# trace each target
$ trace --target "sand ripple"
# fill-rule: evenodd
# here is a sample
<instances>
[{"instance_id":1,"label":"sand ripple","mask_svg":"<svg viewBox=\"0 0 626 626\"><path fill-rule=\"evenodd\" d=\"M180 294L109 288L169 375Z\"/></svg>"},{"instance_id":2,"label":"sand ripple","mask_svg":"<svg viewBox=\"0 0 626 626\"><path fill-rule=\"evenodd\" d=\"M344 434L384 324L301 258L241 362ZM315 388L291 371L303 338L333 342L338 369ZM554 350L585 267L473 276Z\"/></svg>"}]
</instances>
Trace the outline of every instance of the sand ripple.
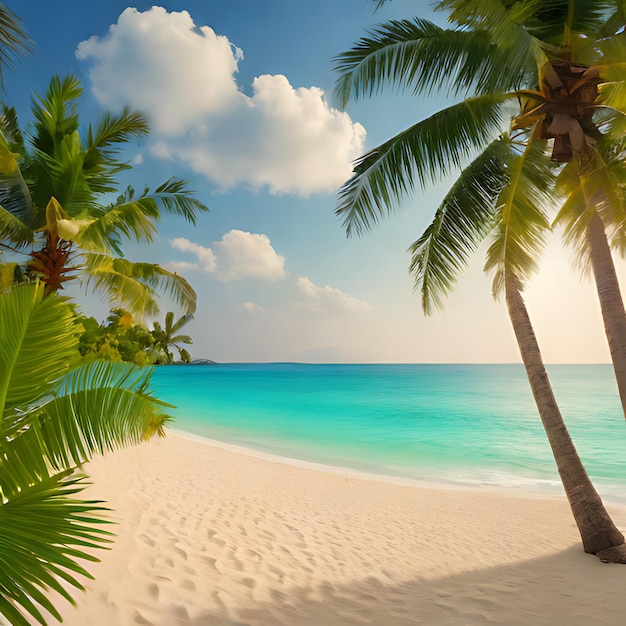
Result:
<instances>
[{"instance_id":1,"label":"sand ripple","mask_svg":"<svg viewBox=\"0 0 626 626\"><path fill-rule=\"evenodd\" d=\"M87 582L88 593L77 596L78 609L58 600L68 626L192 625L223 626L294 626L454 624L615 624L622 614L620 597L626 583L626 566L604 565L581 551L573 522L563 499L510 497L500 492L449 490L393 485L319 472L255 458L171 435L164 441L150 443L96 460L88 470L95 482L88 495L107 500L114 509L118 539L112 551L98 553L103 562L90 568L97 580Z\"/></svg>"}]
</instances>

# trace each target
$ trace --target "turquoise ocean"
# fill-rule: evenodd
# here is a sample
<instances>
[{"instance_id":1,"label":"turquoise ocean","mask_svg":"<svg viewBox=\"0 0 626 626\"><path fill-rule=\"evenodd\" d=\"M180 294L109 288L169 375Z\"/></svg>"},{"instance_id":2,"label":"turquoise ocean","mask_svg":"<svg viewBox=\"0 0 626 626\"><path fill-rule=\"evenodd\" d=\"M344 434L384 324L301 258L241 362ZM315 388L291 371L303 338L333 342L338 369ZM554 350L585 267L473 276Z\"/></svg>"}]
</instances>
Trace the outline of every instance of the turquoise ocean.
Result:
<instances>
[{"instance_id":1,"label":"turquoise ocean","mask_svg":"<svg viewBox=\"0 0 626 626\"><path fill-rule=\"evenodd\" d=\"M290 458L396 477L469 485L492 485L558 490L560 483L522 364L486 365L405 364L329 365L278 363L274 364L228 364L189 366L162 366L155 369L151 383L156 397L175 405L173 429ZM610 365L553 365L547 367L562 413L587 470L601 493L616 502L626 504L626 427Z\"/></svg>"}]
</instances>

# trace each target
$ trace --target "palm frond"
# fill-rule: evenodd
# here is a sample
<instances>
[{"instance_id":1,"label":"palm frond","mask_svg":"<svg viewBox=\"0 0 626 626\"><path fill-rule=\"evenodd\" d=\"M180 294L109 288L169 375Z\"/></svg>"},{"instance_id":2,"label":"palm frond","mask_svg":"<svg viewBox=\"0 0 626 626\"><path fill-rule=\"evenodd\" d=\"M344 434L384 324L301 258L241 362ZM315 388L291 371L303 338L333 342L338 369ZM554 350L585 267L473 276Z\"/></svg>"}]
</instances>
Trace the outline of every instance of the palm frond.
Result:
<instances>
[{"instance_id":1,"label":"palm frond","mask_svg":"<svg viewBox=\"0 0 626 626\"><path fill-rule=\"evenodd\" d=\"M394 209L401 197L413 191L417 185L423 186L428 182L441 179L453 169L462 167L464 161L485 148L502 129L503 121L503 104L509 95L492 95L469 99L445 109L416 124L380 146L372 150L356 161L353 176L340 188L338 209L334 212L341 217L348 236L354 231L359 234L368 229L382 216Z\"/></svg>"},{"instance_id":2,"label":"palm frond","mask_svg":"<svg viewBox=\"0 0 626 626\"><path fill-rule=\"evenodd\" d=\"M125 144L134 139L144 137L149 131L149 127L144 115L125 109L120 115L114 116L108 113L104 115L95 129L90 125L88 129L85 150L83 156L83 169L92 191L99 194L111 193L117 190L116 174L131 167L127 163L118 161L117 156Z\"/></svg>"},{"instance_id":3,"label":"palm frond","mask_svg":"<svg viewBox=\"0 0 626 626\"><path fill-rule=\"evenodd\" d=\"M25 147L23 135L20 129L16 109L5 104L1 106L2 114L0 117L0 131L5 139L12 153L22 155L25 151Z\"/></svg>"},{"instance_id":4,"label":"palm frond","mask_svg":"<svg viewBox=\"0 0 626 626\"><path fill-rule=\"evenodd\" d=\"M151 242L156 231L155 221L159 219L158 206L154 203L145 203L134 199L134 192L130 187L123 195L119 197L117 202L105 208L103 214L96 218L75 240L85 250L97 252L111 251L121 255L120 242L120 235L139 242L144 241Z\"/></svg>"},{"instance_id":5,"label":"palm frond","mask_svg":"<svg viewBox=\"0 0 626 626\"><path fill-rule=\"evenodd\" d=\"M13 625L26 626L31 623L23 614L30 614L40 625L46 623L38 607L42 607L59 621L61 617L50 600L49 590L54 590L71 603L75 604L64 583L80 590L85 589L75 575L93 578L76 560L97 561L87 550L107 546L111 533L99 528L104 522L102 515L106 510L95 501L79 501L74 498L85 486L84 479L72 475L71 469L45 479L33 485L24 485L22 490L0 504L0 567L2 582L0 593L0 613L8 618Z\"/></svg>"},{"instance_id":6,"label":"palm frond","mask_svg":"<svg viewBox=\"0 0 626 626\"><path fill-rule=\"evenodd\" d=\"M465 269L470 258L493 226L496 210L496 201L508 178L506 164L511 155L510 142L505 138L496 140L463 171L448 193L439 207L432 222L419 239L410 247L411 257L410 271L414 277L416 290L421 292L422 308L427 315L432 313L433 308L442 308L442 303L460 273Z\"/></svg>"},{"instance_id":7,"label":"palm frond","mask_svg":"<svg viewBox=\"0 0 626 626\"><path fill-rule=\"evenodd\" d=\"M345 107L350 99L369 96L379 93L386 85L401 91L408 90L414 94L431 93L446 87L450 94L466 94L472 89L476 94L505 92L517 89L524 79L535 68L534 57L529 64L528 42L525 38L522 49L513 54L510 45L505 49L496 46L486 31L458 30L444 29L426 20L416 18L412 20L392 21L378 27L356 43L352 49L334 58L335 69L340 75L336 82L335 95L340 107Z\"/></svg>"},{"instance_id":8,"label":"palm frond","mask_svg":"<svg viewBox=\"0 0 626 626\"><path fill-rule=\"evenodd\" d=\"M0 427L0 433L5 436L13 434L7 428L15 428L16 419L19 427L19 415L15 413L18 408L32 406L51 393L59 378L66 370L70 357L75 354L77 330L71 310L61 298L43 298L44 286L40 284L29 284L11 290L0 297L0 342L2 346L0 353L0 410L3 417Z\"/></svg>"},{"instance_id":9,"label":"palm frond","mask_svg":"<svg viewBox=\"0 0 626 626\"><path fill-rule=\"evenodd\" d=\"M86 162L90 165L92 156L103 155L110 159L119 154L122 146L131 140L143 137L149 133L149 126L147 120L141 113L125 109L117 116L106 113L99 122L95 130L90 124L88 131L86 148L87 152Z\"/></svg>"},{"instance_id":10,"label":"palm frond","mask_svg":"<svg viewBox=\"0 0 626 626\"><path fill-rule=\"evenodd\" d=\"M34 235L33 230L17 216L13 212L9 211L0 204L0 231L1 235L0 240L6 244L19 248L33 241Z\"/></svg>"},{"instance_id":11,"label":"palm frond","mask_svg":"<svg viewBox=\"0 0 626 626\"><path fill-rule=\"evenodd\" d=\"M543 65L547 61L546 50L552 49L548 43L549 37L545 29L546 25L545 18L537 18L537 14L546 3L542 0L527 0L523 2L511 2L507 0L444 0L437 3L436 10L449 12L448 21L462 28L488 33L493 44L502 51L507 51L511 58L511 63L530 72ZM563 22L561 22L561 32L563 32Z\"/></svg>"},{"instance_id":12,"label":"palm frond","mask_svg":"<svg viewBox=\"0 0 626 626\"><path fill-rule=\"evenodd\" d=\"M586 274L590 268L589 251L587 245L586 234L591 214L588 210L577 169L577 164L573 162L566 167L564 171L571 180L565 181L563 176L559 176L556 183L565 197L557 215L554 220L553 226L563 227L563 240L566 246L573 248L576 253L574 259L579 268Z\"/></svg>"},{"instance_id":13,"label":"palm frond","mask_svg":"<svg viewBox=\"0 0 626 626\"><path fill-rule=\"evenodd\" d=\"M181 328L193 320L194 316L188 313L182 316L174 323L174 317L173 312L168 312L166 315L166 330L171 334L178 332Z\"/></svg>"},{"instance_id":14,"label":"palm frond","mask_svg":"<svg viewBox=\"0 0 626 626\"><path fill-rule=\"evenodd\" d=\"M122 306L140 318L147 316L154 317L159 310L155 298L156 292L164 293L170 297L188 313L194 313L196 305L196 293L183 277L156 264L134 263L124 259L111 257L105 254L85 253L85 275L82 281L85 288L101 289L109 295L111 300L119 302Z\"/></svg>"},{"instance_id":15,"label":"palm frond","mask_svg":"<svg viewBox=\"0 0 626 626\"><path fill-rule=\"evenodd\" d=\"M20 168L12 147L2 133L0 133L0 205L27 225L34 224L34 210L31 195Z\"/></svg>"},{"instance_id":16,"label":"palm frond","mask_svg":"<svg viewBox=\"0 0 626 626\"><path fill-rule=\"evenodd\" d=\"M41 462L31 465L26 462L35 449L46 465L57 471L81 465L97 453L103 454L127 445L137 444L155 435L164 436L164 426L172 419L164 411L164 407L171 406L154 398L148 387L152 369L139 367L129 363L116 363L105 361L94 361L71 370L47 400L24 416L22 422L28 423L28 429L23 429L10 445L3 446L3 475L0 479L1 491L8 497L23 485L25 477L31 480L47 475L41 473Z\"/></svg>"},{"instance_id":17,"label":"palm frond","mask_svg":"<svg viewBox=\"0 0 626 626\"><path fill-rule=\"evenodd\" d=\"M3 73L5 69L10 69L14 68L17 62L32 50L33 43L26 31L20 18L4 3L0 3L0 83L3 87Z\"/></svg>"},{"instance_id":18,"label":"palm frond","mask_svg":"<svg viewBox=\"0 0 626 626\"><path fill-rule=\"evenodd\" d=\"M533 140L532 134L522 153L510 159L508 170L509 182L502 190L497 201L498 205L497 225L494 234L494 238L487 252L485 271L494 270L494 276L492 289L494 297L498 297L503 291L506 278L514 277L522 285L536 269L546 234L550 229L550 222L546 214L547 208L551 206L554 200L551 193L554 184L553 165L546 151L545 141Z\"/></svg>"},{"instance_id":19,"label":"palm frond","mask_svg":"<svg viewBox=\"0 0 626 626\"><path fill-rule=\"evenodd\" d=\"M159 211L184 217L190 223L195 224L199 213L207 212L209 210L207 206L199 200L193 197L194 191L188 188L187 182L173 177L163 183L151 193L147 189L144 193L137 201L144 206L155 205Z\"/></svg>"},{"instance_id":20,"label":"palm frond","mask_svg":"<svg viewBox=\"0 0 626 626\"><path fill-rule=\"evenodd\" d=\"M73 134L79 127L77 100L82 94L82 88L77 78L72 74L61 79L58 75L52 78L45 96L41 97L35 96L32 102L31 109L35 120L34 127L29 131L28 136L35 150L50 157L54 155L60 139Z\"/></svg>"}]
</instances>

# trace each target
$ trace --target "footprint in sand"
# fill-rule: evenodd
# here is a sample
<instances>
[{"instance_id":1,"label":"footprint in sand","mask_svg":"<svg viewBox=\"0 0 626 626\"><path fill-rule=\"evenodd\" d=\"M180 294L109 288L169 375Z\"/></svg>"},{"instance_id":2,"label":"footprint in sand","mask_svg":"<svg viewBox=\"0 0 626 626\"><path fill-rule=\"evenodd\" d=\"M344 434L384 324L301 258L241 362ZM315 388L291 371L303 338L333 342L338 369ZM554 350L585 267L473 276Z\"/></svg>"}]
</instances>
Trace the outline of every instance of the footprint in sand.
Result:
<instances>
[{"instance_id":1,"label":"footprint in sand","mask_svg":"<svg viewBox=\"0 0 626 626\"><path fill-rule=\"evenodd\" d=\"M155 600L158 600L160 592L158 584L154 583L152 583L148 585L148 592L149 596Z\"/></svg>"},{"instance_id":2,"label":"footprint in sand","mask_svg":"<svg viewBox=\"0 0 626 626\"><path fill-rule=\"evenodd\" d=\"M150 621L143 616L139 611L135 611L134 617L133 620L135 624L138 624L148 626L153 626L153 622Z\"/></svg>"},{"instance_id":3,"label":"footprint in sand","mask_svg":"<svg viewBox=\"0 0 626 626\"><path fill-rule=\"evenodd\" d=\"M215 567L216 561L216 559L211 557L203 556L199 556L199 560L207 563L214 567Z\"/></svg>"}]
</instances>

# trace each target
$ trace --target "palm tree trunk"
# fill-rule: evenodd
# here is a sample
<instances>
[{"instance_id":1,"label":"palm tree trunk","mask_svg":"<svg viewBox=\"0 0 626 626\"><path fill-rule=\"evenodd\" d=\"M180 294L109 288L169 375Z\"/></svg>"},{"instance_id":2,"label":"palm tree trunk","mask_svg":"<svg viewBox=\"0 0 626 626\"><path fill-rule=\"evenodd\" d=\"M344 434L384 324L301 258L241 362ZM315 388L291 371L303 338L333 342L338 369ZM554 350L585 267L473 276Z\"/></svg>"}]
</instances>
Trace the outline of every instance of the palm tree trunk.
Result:
<instances>
[{"instance_id":1,"label":"palm tree trunk","mask_svg":"<svg viewBox=\"0 0 626 626\"><path fill-rule=\"evenodd\" d=\"M600 303L606 333L624 415L626 418L626 315L613 260L606 236L604 225L598 213L594 210L588 226L586 234L591 263Z\"/></svg>"},{"instance_id":2,"label":"palm tree trunk","mask_svg":"<svg viewBox=\"0 0 626 626\"><path fill-rule=\"evenodd\" d=\"M539 348L517 280L509 277L506 282L506 300L509 314L532 391L572 512L582 539L585 552L595 554L603 560L626 563L626 547L624 537L611 520L580 459L564 422L552 391Z\"/></svg>"}]
</instances>

